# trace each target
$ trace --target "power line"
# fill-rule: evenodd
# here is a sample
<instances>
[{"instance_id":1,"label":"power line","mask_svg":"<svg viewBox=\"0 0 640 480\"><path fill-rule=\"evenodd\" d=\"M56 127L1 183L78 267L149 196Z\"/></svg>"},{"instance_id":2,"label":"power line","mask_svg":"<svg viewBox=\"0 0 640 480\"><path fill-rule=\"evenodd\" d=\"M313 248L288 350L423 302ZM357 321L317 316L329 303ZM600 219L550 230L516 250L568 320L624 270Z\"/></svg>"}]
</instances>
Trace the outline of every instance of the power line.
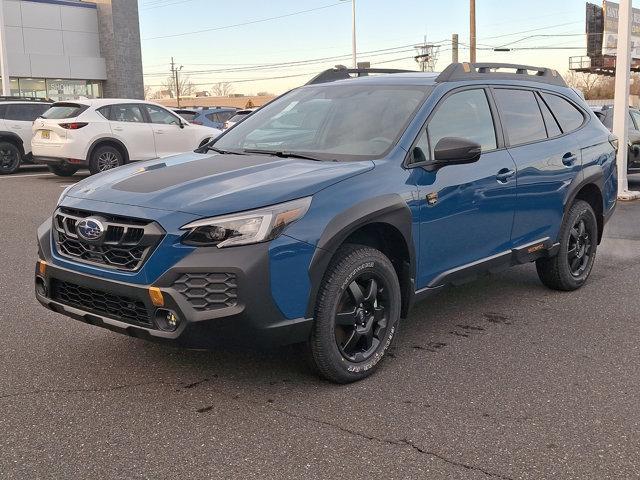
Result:
<instances>
[{"instance_id":1,"label":"power line","mask_svg":"<svg viewBox=\"0 0 640 480\"><path fill-rule=\"evenodd\" d=\"M267 18L223 26L187 32L178 33L145 38L142 40L152 40L177 37L181 36L198 34L203 33L228 29L271 21L317 11L341 5L345 5L348 3L341 2L310 9L304 10Z\"/></svg>"}]
</instances>

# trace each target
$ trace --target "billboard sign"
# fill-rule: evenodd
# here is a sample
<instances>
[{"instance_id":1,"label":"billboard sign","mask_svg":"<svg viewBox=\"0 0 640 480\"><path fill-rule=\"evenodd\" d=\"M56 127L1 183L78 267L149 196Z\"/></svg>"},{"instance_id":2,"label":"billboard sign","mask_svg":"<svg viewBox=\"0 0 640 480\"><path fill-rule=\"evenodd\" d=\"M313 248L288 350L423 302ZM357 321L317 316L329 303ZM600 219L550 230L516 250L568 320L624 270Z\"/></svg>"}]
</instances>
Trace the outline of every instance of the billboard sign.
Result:
<instances>
[{"instance_id":1,"label":"billboard sign","mask_svg":"<svg viewBox=\"0 0 640 480\"><path fill-rule=\"evenodd\" d=\"M602 55L606 55L615 56L617 51L618 30L619 16L619 4L606 0L603 3L603 16L604 18L603 33ZM632 46L631 51L632 58L636 59L640 59L640 9L633 8L632 18L631 39Z\"/></svg>"}]
</instances>

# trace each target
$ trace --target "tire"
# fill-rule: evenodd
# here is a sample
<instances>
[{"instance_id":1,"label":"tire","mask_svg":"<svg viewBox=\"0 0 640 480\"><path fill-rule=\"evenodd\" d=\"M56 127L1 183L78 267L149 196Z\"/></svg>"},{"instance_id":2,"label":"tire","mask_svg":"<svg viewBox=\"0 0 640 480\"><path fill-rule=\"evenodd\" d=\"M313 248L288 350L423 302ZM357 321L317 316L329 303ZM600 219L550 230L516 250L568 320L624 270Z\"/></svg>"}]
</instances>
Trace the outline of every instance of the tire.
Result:
<instances>
[{"instance_id":1,"label":"tire","mask_svg":"<svg viewBox=\"0 0 640 480\"><path fill-rule=\"evenodd\" d=\"M65 164L63 165L49 165L48 168L51 172L58 176L65 177L69 177L74 175L79 169L79 167L74 165Z\"/></svg>"},{"instance_id":2,"label":"tire","mask_svg":"<svg viewBox=\"0 0 640 480\"><path fill-rule=\"evenodd\" d=\"M313 365L321 376L333 382L344 384L360 380L374 372L396 335L401 309L401 293L397 274L389 259L378 250L366 246L346 244L340 248L330 263L319 290L315 310L315 318L308 347Z\"/></svg>"},{"instance_id":3,"label":"tire","mask_svg":"<svg viewBox=\"0 0 640 480\"><path fill-rule=\"evenodd\" d=\"M89 170L92 175L116 168L124 164L124 158L120 150L110 145L105 145L101 146L98 146L93 152L89 161Z\"/></svg>"},{"instance_id":4,"label":"tire","mask_svg":"<svg viewBox=\"0 0 640 480\"><path fill-rule=\"evenodd\" d=\"M22 160L22 156L18 147L12 143L8 142L0 142L0 175L10 174L15 172L20 167Z\"/></svg>"},{"instance_id":5,"label":"tire","mask_svg":"<svg viewBox=\"0 0 640 480\"><path fill-rule=\"evenodd\" d=\"M585 284L592 270L596 258L598 239L598 228L596 216L591 206L586 201L578 200L571 207L565 216L560 231L560 249L556 257L540 259L536 261L538 276L544 285L553 290L566 291L577 290Z\"/></svg>"}]
</instances>

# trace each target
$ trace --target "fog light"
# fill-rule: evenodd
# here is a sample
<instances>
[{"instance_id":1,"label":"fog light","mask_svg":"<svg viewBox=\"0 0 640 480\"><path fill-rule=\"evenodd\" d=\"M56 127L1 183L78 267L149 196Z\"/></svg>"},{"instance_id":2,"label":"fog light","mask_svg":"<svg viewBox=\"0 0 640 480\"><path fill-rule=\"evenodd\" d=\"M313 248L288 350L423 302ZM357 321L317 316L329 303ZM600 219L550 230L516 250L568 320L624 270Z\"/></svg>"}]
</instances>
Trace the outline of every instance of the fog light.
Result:
<instances>
[{"instance_id":1,"label":"fog light","mask_svg":"<svg viewBox=\"0 0 640 480\"><path fill-rule=\"evenodd\" d=\"M46 297L47 295L47 290L45 282L43 278L37 277L36 276L35 282L35 286L36 292L38 295Z\"/></svg>"},{"instance_id":2,"label":"fog light","mask_svg":"<svg viewBox=\"0 0 640 480\"><path fill-rule=\"evenodd\" d=\"M157 309L155 316L155 321L158 328L162 330L171 332L176 330L179 326L180 320L176 313L170 310L162 309Z\"/></svg>"}]
</instances>

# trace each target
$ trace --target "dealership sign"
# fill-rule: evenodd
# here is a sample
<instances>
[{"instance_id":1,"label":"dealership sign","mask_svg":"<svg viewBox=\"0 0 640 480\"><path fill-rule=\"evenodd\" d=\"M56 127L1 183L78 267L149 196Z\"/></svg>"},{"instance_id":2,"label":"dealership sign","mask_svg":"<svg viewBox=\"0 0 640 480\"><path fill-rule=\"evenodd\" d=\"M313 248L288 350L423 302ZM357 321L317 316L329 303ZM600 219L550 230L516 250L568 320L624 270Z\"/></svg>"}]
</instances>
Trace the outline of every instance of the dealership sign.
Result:
<instances>
[{"instance_id":1,"label":"dealership sign","mask_svg":"<svg viewBox=\"0 0 640 480\"><path fill-rule=\"evenodd\" d=\"M602 49L602 54L615 56L617 51L619 12L619 4L604 0L603 5L603 27L602 32L603 36ZM640 58L640 9L634 8L632 18L631 41L631 52L633 58ZM598 33L596 32L587 32L590 33Z\"/></svg>"}]
</instances>

